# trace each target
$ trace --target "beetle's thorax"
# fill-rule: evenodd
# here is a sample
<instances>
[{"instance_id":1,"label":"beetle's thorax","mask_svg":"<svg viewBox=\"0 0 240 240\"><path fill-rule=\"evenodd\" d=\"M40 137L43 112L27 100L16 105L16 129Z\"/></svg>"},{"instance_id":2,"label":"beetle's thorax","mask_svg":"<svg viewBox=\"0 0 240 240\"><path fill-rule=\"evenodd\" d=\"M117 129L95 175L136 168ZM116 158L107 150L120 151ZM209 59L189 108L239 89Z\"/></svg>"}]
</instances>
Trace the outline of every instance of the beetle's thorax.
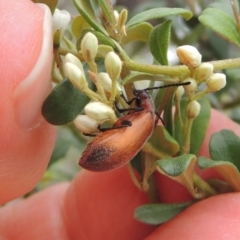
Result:
<instances>
[{"instance_id":1,"label":"beetle's thorax","mask_svg":"<svg viewBox=\"0 0 240 240\"><path fill-rule=\"evenodd\" d=\"M148 92L145 90L135 90L134 95L135 95L137 99L136 100L136 105L137 107L141 107L145 110L148 111L155 112L155 107L152 99Z\"/></svg>"}]
</instances>

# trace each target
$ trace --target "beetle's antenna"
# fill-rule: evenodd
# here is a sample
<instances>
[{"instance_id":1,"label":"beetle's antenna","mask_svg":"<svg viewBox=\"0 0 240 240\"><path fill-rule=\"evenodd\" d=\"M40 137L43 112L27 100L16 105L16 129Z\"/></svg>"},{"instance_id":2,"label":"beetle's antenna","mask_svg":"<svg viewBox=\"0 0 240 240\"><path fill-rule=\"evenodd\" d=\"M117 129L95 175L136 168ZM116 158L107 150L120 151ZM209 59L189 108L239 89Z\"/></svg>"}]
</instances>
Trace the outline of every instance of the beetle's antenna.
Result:
<instances>
[{"instance_id":1,"label":"beetle's antenna","mask_svg":"<svg viewBox=\"0 0 240 240\"><path fill-rule=\"evenodd\" d=\"M162 86L147 88L143 90L151 90L155 89L164 88L178 86L188 85L192 83L190 82L185 82L181 83L177 83L169 84Z\"/></svg>"}]
</instances>

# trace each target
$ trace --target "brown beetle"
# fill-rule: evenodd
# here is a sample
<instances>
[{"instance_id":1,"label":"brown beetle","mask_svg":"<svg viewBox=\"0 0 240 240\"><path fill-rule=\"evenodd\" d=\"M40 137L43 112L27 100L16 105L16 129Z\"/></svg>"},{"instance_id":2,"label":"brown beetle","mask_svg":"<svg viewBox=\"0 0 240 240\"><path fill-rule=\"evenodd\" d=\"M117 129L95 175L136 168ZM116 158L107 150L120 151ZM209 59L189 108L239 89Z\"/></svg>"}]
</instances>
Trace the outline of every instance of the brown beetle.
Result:
<instances>
[{"instance_id":1,"label":"brown beetle","mask_svg":"<svg viewBox=\"0 0 240 240\"><path fill-rule=\"evenodd\" d=\"M130 104L135 101L135 107L127 109L118 109L120 112L129 111L127 115L118 119L110 129L99 129L103 130L88 144L81 157L79 163L80 166L91 171L105 171L117 168L129 162L141 149L151 135L157 122L160 117L156 115L155 108L153 101L147 90L185 85L190 84L186 81L185 83L173 84L141 90L134 90L135 97L126 103Z\"/></svg>"}]
</instances>

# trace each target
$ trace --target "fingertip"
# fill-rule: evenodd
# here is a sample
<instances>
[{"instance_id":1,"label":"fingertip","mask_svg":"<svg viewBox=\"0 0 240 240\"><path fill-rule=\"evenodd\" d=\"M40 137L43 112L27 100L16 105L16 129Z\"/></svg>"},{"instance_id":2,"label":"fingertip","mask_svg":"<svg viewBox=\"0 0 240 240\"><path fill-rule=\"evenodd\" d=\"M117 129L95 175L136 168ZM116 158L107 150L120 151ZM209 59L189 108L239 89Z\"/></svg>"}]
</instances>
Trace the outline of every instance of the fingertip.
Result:
<instances>
[{"instance_id":1,"label":"fingertip","mask_svg":"<svg viewBox=\"0 0 240 240\"><path fill-rule=\"evenodd\" d=\"M155 226L150 226L137 221L133 218L135 207L149 202L145 193L140 191L133 183L131 179L126 166L125 166L118 169L106 172L100 173L91 172L83 170L73 182L68 190L65 203L66 211L66 222L69 232L80 238L78 239L93 239L97 240L103 239L107 240L118 239L134 240L141 239L146 236L155 229Z\"/></svg>"},{"instance_id":2,"label":"fingertip","mask_svg":"<svg viewBox=\"0 0 240 240\"><path fill-rule=\"evenodd\" d=\"M35 64L29 73L27 77L20 82L14 91L13 96L14 100L14 104L15 118L20 127L24 128L29 129L33 128L39 124L43 119L41 115L41 110L42 104L48 94L52 88L52 85L50 81L50 77L52 66L52 61L53 57L52 50L53 46L52 39L52 17L50 11L47 6L42 4L37 4L43 11L43 20L41 34L42 38L41 49Z\"/></svg>"},{"instance_id":3,"label":"fingertip","mask_svg":"<svg viewBox=\"0 0 240 240\"><path fill-rule=\"evenodd\" d=\"M0 1L0 13L3 17L0 23L0 28L4 34L0 39L1 53L4 57L0 58L1 94L0 111L1 109L0 128L1 133L0 138L1 149L0 158L0 184L1 190L0 203L4 203L12 199L20 196L28 192L35 186L42 176L47 166L53 148L56 135L56 131L55 127L49 125L41 116L41 105L46 95L51 89L50 76L51 72L52 56L51 14L46 7L40 7L28 0L18 1Z\"/></svg>"}]
</instances>

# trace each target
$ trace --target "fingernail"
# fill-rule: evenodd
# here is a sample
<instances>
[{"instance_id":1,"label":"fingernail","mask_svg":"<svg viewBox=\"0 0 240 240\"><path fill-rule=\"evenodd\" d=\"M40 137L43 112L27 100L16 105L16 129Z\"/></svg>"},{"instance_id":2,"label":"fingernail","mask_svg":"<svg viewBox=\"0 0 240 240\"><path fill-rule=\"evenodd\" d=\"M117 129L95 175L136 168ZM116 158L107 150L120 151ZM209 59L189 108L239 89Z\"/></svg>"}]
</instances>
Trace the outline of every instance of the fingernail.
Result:
<instances>
[{"instance_id":1,"label":"fingernail","mask_svg":"<svg viewBox=\"0 0 240 240\"><path fill-rule=\"evenodd\" d=\"M14 93L14 102L15 114L16 120L21 127L27 129L31 129L39 125L42 120L41 111L42 104L47 95L51 90L52 86L51 85L50 78L52 62L52 18L51 14L49 10L45 5L39 4L39 6L43 9L44 13L43 28L43 37L42 48L39 57L36 62L35 66L29 74L19 85L16 89Z\"/></svg>"}]
</instances>

